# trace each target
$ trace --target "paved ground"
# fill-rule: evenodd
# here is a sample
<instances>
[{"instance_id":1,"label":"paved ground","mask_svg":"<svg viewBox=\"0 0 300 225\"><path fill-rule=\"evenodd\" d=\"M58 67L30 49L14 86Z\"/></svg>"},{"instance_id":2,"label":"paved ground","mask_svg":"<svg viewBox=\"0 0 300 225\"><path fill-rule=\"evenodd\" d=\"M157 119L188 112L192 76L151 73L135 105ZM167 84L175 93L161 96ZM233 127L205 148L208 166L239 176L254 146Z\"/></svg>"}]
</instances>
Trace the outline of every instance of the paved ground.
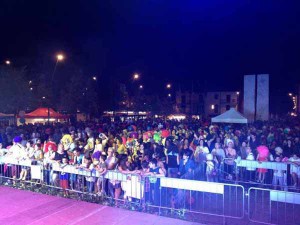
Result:
<instances>
[{"instance_id":1,"label":"paved ground","mask_svg":"<svg viewBox=\"0 0 300 225\"><path fill-rule=\"evenodd\" d=\"M0 225L10 225L40 225L42 224L49 225L53 224L58 225L91 225L95 224L108 225L161 225L171 224L182 225L187 225L198 224L193 222L189 222L143 213L126 210L79 201L46 195L0 186Z\"/></svg>"}]
</instances>

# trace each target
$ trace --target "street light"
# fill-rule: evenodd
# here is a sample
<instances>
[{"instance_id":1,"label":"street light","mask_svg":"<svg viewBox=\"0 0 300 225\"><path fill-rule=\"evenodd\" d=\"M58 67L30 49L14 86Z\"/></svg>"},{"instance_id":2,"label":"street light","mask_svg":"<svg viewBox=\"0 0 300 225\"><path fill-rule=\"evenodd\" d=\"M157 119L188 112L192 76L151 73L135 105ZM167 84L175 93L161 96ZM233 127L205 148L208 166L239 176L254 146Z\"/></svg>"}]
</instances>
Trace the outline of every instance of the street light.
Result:
<instances>
[{"instance_id":1,"label":"street light","mask_svg":"<svg viewBox=\"0 0 300 225\"><path fill-rule=\"evenodd\" d=\"M64 55L60 54L57 54L56 59L57 57L57 61L61 61L64 60Z\"/></svg>"},{"instance_id":2,"label":"street light","mask_svg":"<svg viewBox=\"0 0 300 225\"><path fill-rule=\"evenodd\" d=\"M11 61L10 60L6 60L5 63L6 65L10 65L11 63Z\"/></svg>"},{"instance_id":3,"label":"street light","mask_svg":"<svg viewBox=\"0 0 300 225\"><path fill-rule=\"evenodd\" d=\"M134 81L135 80L138 80L139 78L139 74L135 73L133 76Z\"/></svg>"},{"instance_id":4,"label":"street light","mask_svg":"<svg viewBox=\"0 0 300 225\"><path fill-rule=\"evenodd\" d=\"M287 94L290 96L292 96L292 93Z\"/></svg>"},{"instance_id":5,"label":"street light","mask_svg":"<svg viewBox=\"0 0 300 225\"><path fill-rule=\"evenodd\" d=\"M65 56L62 54L60 53L56 55L56 60L57 58L55 65L52 75L51 79L50 88L50 89L53 95L54 90L53 89L54 84L53 86L54 74L55 74L58 62L60 62L64 60ZM48 104L48 124L50 124L50 101ZM48 100L49 102L49 97ZM44 97L43 98L44 100Z\"/></svg>"},{"instance_id":6,"label":"street light","mask_svg":"<svg viewBox=\"0 0 300 225\"><path fill-rule=\"evenodd\" d=\"M140 85L139 88L142 89L143 89L143 85Z\"/></svg>"},{"instance_id":7,"label":"street light","mask_svg":"<svg viewBox=\"0 0 300 225\"><path fill-rule=\"evenodd\" d=\"M167 84L166 87L168 89L170 89L171 88L171 84Z\"/></svg>"},{"instance_id":8,"label":"street light","mask_svg":"<svg viewBox=\"0 0 300 225\"><path fill-rule=\"evenodd\" d=\"M91 78L95 81L98 79L96 78L98 77L94 76Z\"/></svg>"},{"instance_id":9,"label":"street light","mask_svg":"<svg viewBox=\"0 0 300 225\"><path fill-rule=\"evenodd\" d=\"M171 94L169 92L168 97L171 97Z\"/></svg>"}]
</instances>

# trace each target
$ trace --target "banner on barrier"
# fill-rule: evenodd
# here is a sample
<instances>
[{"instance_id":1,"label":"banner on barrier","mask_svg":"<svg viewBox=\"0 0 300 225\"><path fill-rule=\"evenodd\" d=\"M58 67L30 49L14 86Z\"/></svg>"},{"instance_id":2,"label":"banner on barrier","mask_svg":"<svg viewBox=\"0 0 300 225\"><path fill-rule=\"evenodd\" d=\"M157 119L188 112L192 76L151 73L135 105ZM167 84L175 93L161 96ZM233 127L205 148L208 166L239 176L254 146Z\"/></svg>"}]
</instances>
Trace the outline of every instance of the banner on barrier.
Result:
<instances>
[{"instance_id":1,"label":"banner on barrier","mask_svg":"<svg viewBox=\"0 0 300 225\"><path fill-rule=\"evenodd\" d=\"M34 179L43 179L40 165L31 165L31 178Z\"/></svg>"},{"instance_id":2,"label":"banner on barrier","mask_svg":"<svg viewBox=\"0 0 300 225\"><path fill-rule=\"evenodd\" d=\"M203 192L206 192L218 194L224 194L224 185L219 183L207 182L198 181L192 180L179 179L162 177L161 179L160 177L160 183L161 187L165 187L172 188L187 190Z\"/></svg>"},{"instance_id":3,"label":"banner on barrier","mask_svg":"<svg viewBox=\"0 0 300 225\"><path fill-rule=\"evenodd\" d=\"M287 165L289 165L285 163L273 162L262 162L246 160L237 160L236 163L237 166L240 167L254 168L258 168L273 169L286 171L287 169Z\"/></svg>"},{"instance_id":4,"label":"banner on barrier","mask_svg":"<svg viewBox=\"0 0 300 225\"><path fill-rule=\"evenodd\" d=\"M300 205L300 193L289 192L277 191L270 191L270 200L273 201L287 203L296 204Z\"/></svg>"}]
</instances>

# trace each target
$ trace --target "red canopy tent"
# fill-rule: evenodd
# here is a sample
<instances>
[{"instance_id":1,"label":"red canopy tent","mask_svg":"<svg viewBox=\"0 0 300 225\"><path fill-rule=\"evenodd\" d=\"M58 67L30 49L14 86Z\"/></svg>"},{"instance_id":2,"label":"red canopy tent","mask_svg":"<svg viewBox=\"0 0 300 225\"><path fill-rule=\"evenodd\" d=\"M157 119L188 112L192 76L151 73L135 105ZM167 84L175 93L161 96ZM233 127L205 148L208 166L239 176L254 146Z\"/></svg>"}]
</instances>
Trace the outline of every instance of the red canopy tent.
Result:
<instances>
[{"instance_id":1,"label":"red canopy tent","mask_svg":"<svg viewBox=\"0 0 300 225\"><path fill-rule=\"evenodd\" d=\"M29 113L25 114L24 118L48 118L48 108L39 108ZM64 115L54 111L54 110L50 108L49 110L50 114L50 118L61 119L66 119L69 117L66 115Z\"/></svg>"},{"instance_id":2,"label":"red canopy tent","mask_svg":"<svg viewBox=\"0 0 300 225\"><path fill-rule=\"evenodd\" d=\"M65 120L69 118L69 116L67 115L61 114L57 112L50 108L49 109L49 116L48 113L48 108L37 108L37 109L29 113L25 114L22 118L26 119L25 120L25 123L45 123L49 120L48 119L53 122L54 121L60 122L61 120ZM18 120L18 125L22 124L20 120ZM18 118L21 118L19 115Z\"/></svg>"}]
</instances>

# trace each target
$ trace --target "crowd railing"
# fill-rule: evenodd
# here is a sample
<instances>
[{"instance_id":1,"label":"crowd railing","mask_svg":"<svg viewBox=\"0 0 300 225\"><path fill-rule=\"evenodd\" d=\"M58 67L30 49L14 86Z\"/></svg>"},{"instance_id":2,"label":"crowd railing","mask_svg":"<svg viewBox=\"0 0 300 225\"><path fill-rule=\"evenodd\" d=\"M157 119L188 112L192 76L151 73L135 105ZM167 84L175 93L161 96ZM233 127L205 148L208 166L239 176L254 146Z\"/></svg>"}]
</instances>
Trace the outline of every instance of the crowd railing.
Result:
<instances>
[{"instance_id":1,"label":"crowd railing","mask_svg":"<svg viewBox=\"0 0 300 225\"><path fill-rule=\"evenodd\" d=\"M108 170L104 175L95 170L90 170L71 165L63 165L58 163L53 163L51 167L40 161L32 160L17 160L10 157L0 157L0 184L13 186L22 189L28 189L47 194L55 194L63 196L105 204L120 206L147 212L156 213L160 215L175 216L195 221L196 215L212 216L224 220L229 219L244 219L247 211L249 221L265 224L271 222L280 224L282 219L277 220L273 218L278 214L276 212L282 207L290 212L291 206L295 213L299 208L300 198L299 193L251 187L247 192L243 185L232 183L222 183L154 176L144 176L140 173L126 173L115 170ZM289 170L290 164L266 162L261 163L241 160L233 167L238 168L263 168L271 170ZM262 217L257 216L259 206L269 210L270 213ZM297 216L293 212L294 221L299 221ZM276 202L278 208L275 210L274 202ZM284 206L279 205L284 202Z\"/></svg>"},{"instance_id":2,"label":"crowd railing","mask_svg":"<svg viewBox=\"0 0 300 225\"><path fill-rule=\"evenodd\" d=\"M230 165L226 163L226 159L224 159L221 168L222 168L220 172L222 175L220 176L223 181L243 184L247 188L252 186L259 185L265 186L267 188L276 189L286 191L297 191L293 177L292 173L295 173L295 176L300 176L300 165L296 164L292 162L285 162L265 161L263 162L247 160L241 160L237 159Z\"/></svg>"}]
</instances>

